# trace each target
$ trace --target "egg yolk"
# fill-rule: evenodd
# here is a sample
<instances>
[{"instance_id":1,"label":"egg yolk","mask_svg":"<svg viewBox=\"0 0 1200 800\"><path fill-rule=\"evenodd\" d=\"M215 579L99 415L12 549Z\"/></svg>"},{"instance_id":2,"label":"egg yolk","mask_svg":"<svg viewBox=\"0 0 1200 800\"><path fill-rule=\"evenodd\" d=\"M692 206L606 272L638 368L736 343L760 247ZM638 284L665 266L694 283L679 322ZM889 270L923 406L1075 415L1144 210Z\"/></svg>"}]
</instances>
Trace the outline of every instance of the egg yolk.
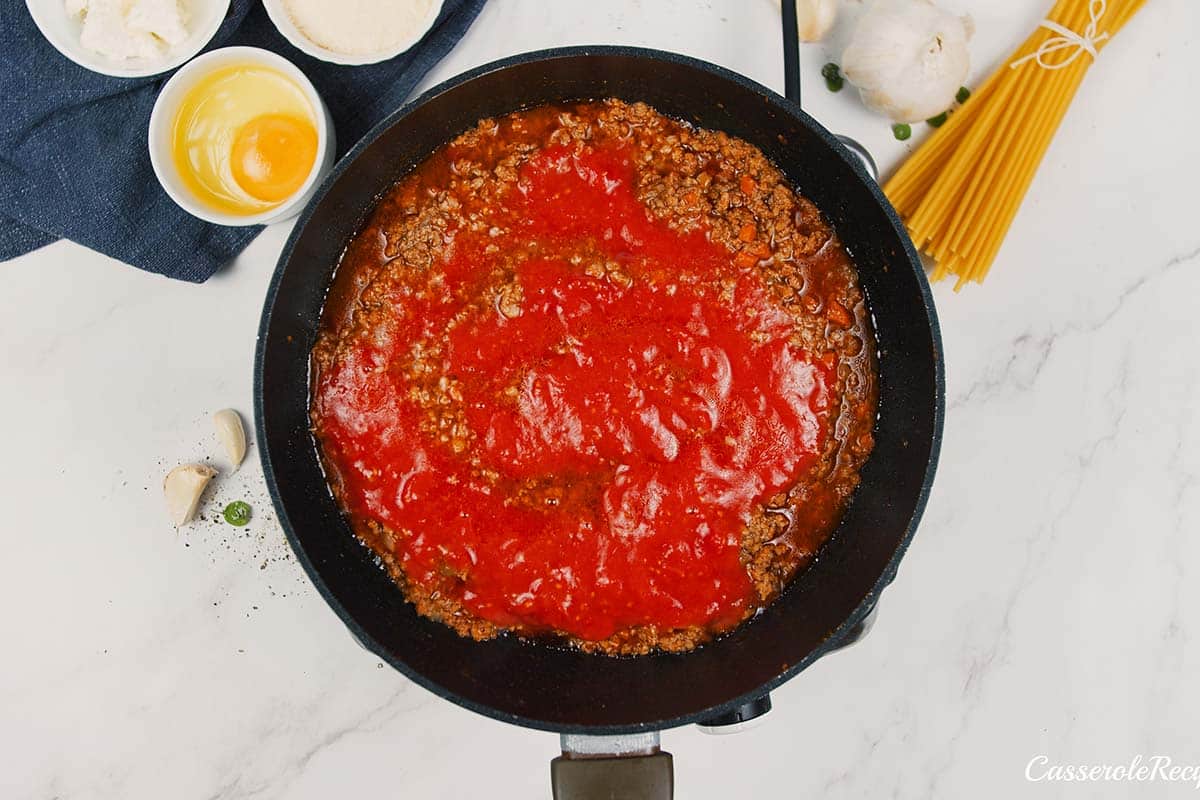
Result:
<instances>
[{"instance_id":1,"label":"egg yolk","mask_svg":"<svg viewBox=\"0 0 1200 800\"><path fill-rule=\"evenodd\" d=\"M311 170L317 154L318 138L316 129L308 120L284 114L264 114L248 121L238 131L232 145L230 167L235 181L248 194L257 199L268 202L279 202L291 196L303 185Z\"/></svg>"}]
</instances>

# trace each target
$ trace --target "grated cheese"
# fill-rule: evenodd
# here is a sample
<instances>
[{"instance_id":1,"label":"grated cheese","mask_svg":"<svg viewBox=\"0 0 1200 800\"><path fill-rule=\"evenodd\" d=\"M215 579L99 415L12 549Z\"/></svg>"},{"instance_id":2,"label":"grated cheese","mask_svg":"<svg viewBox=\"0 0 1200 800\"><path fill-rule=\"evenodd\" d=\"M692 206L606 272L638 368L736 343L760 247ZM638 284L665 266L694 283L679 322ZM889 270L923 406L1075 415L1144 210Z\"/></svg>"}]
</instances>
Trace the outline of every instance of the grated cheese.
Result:
<instances>
[{"instance_id":1,"label":"grated cheese","mask_svg":"<svg viewBox=\"0 0 1200 800\"><path fill-rule=\"evenodd\" d=\"M389 51L409 40L427 19L434 0L339 0L335 3L328 0L283 0L283 6L293 23L307 37L316 44L329 50L346 55L368 55Z\"/></svg>"}]
</instances>

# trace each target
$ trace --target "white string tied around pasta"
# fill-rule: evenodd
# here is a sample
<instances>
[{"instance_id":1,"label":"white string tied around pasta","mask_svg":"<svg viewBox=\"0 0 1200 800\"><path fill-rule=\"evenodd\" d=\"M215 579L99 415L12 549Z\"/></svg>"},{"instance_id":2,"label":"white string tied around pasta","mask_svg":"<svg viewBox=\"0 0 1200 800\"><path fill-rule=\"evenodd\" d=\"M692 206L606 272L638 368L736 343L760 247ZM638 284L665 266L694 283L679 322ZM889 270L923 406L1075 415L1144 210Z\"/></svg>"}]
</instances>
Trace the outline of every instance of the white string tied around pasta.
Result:
<instances>
[{"instance_id":1,"label":"white string tied around pasta","mask_svg":"<svg viewBox=\"0 0 1200 800\"><path fill-rule=\"evenodd\" d=\"M1046 39L1036 51L1012 62L1009 68L1015 68L1030 60L1035 60L1038 65L1045 69L1054 70L1064 68L1073 62L1082 54L1086 52L1094 59L1098 56L1097 45L1110 37L1108 32L1096 33L1099 23L1106 10L1106 0L1091 0L1089 7L1090 22L1081 35L1052 20L1044 19L1039 25L1059 35ZM1062 61L1050 63L1044 58L1063 49L1075 48L1073 52Z\"/></svg>"}]
</instances>

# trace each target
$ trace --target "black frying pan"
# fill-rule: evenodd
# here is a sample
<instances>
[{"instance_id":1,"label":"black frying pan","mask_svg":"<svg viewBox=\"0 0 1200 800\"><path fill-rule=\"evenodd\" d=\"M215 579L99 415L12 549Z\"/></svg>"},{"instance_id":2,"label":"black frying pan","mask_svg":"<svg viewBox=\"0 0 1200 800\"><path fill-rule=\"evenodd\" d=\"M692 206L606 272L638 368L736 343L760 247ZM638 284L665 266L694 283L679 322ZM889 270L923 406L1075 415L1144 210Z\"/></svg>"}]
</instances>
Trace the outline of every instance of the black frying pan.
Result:
<instances>
[{"instance_id":1,"label":"black frying pan","mask_svg":"<svg viewBox=\"0 0 1200 800\"><path fill-rule=\"evenodd\" d=\"M892 579L926 502L940 443L944 398L943 362L936 316L921 264L895 213L861 163L833 135L782 97L737 74L694 59L658 51L618 47L578 47L531 53L485 65L434 88L382 122L341 161L301 216L281 255L265 299L255 363L255 416L267 485L290 543L318 590L363 645L420 685L462 706L505 722L568 734L625 735L694 723L720 724L745 718L768 708L767 693L839 645L872 609L881 591ZM857 263L879 341L881 384L876 442L851 505L815 563L796 577L773 605L747 624L692 652L616 659L505 637L478 643L417 615L368 550L358 542L328 490L308 424L309 352L317 334L326 289L343 248L364 222L377 197L437 148L481 119L540 104L605 97L646 101L665 114L743 138L761 149L828 217ZM670 789L659 762L633 759L620 775L616 763L556 764L556 797L581 797L598 767L607 793L615 779Z\"/></svg>"}]
</instances>

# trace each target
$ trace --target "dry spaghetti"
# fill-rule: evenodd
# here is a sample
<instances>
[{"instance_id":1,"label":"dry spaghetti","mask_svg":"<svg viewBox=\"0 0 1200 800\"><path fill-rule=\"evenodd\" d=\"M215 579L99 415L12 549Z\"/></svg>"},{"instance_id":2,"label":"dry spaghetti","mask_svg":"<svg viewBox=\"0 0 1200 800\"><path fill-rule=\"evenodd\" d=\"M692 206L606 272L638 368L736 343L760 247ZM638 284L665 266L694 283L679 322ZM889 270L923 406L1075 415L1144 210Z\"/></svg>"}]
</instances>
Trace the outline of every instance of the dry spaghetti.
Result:
<instances>
[{"instance_id":1,"label":"dry spaghetti","mask_svg":"<svg viewBox=\"0 0 1200 800\"><path fill-rule=\"evenodd\" d=\"M935 258L934 281L953 273L957 278L956 290L971 281L983 282L1041 160L1086 71L1098 53L1143 4L1144 0L1058 0L1042 25L1007 59L1006 63L907 160L886 185L884 190L903 218L916 246Z\"/></svg>"}]
</instances>

